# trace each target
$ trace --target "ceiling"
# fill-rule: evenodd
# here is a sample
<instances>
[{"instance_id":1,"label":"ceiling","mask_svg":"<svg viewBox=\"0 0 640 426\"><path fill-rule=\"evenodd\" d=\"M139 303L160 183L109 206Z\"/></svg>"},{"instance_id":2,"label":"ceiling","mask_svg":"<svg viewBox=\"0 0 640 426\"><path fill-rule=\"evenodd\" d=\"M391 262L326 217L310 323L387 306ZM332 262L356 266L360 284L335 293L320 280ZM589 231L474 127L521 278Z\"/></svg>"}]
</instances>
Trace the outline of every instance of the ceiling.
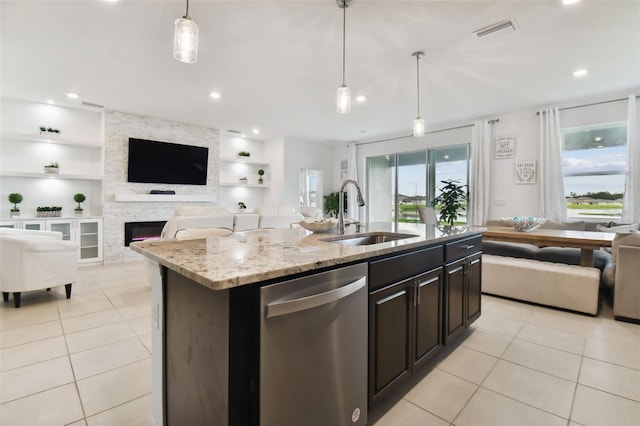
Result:
<instances>
[{"instance_id":1,"label":"ceiling","mask_svg":"<svg viewBox=\"0 0 640 426\"><path fill-rule=\"evenodd\" d=\"M640 1L588 0L566 7L558 0L513 1L354 0L347 10L346 53L346 82L354 97L363 93L368 99L361 104L353 100L350 114L336 114L335 97L342 78L342 11L334 0L190 1L190 16L200 27L199 54L197 64L182 64L172 57L174 20L185 14L186 2L157 0L1 1L1 96L64 105L80 105L80 100L66 100L65 91L79 92L81 99L110 109L226 130L235 129L248 133L254 128L260 129L259 139L285 137L334 143L410 134L416 111L416 63L411 54L419 49L426 53L420 64L421 112L428 130L439 126L613 92L640 88ZM472 31L505 19L512 19L519 30L497 32L479 39ZM578 79L571 74L578 68L588 68L588 75ZM212 90L221 93L221 100L210 99Z\"/></svg>"}]
</instances>

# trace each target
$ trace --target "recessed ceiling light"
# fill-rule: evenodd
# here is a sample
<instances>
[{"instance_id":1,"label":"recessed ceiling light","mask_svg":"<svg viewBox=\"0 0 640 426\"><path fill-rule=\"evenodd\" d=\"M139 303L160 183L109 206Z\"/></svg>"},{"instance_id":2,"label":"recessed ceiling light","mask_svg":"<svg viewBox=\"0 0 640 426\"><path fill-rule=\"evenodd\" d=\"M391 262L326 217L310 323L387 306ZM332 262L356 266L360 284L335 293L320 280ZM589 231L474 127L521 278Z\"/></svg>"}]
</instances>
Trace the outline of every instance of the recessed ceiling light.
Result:
<instances>
[{"instance_id":1,"label":"recessed ceiling light","mask_svg":"<svg viewBox=\"0 0 640 426\"><path fill-rule=\"evenodd\" d=\"M219 99L221 98L221 94L217 92L211 92L210 95L211 98L215 99Z\"/></svg>"},{"instance_id":2,"label":"recessed ceiling light","mask_svg":"<svg viewBox=\"0 0 640 426\"><path fill-rule=\"evenodd\" d=\"M78 99L79 97L80 96L76 93L72 92L67 92L66 95L68 98L73 99Z\"/></svg>"},{"instance_id":3,"label":"recessed ceiling light","mask_svg":"<svg viewBox=\"0 0 640 426\"><path fill-rule=\"evenodd\" d=\"M589 72L585 69L579 69L575 71L574 71L573 75L576 77L582 77L587 75L588 73Z\"/></svg>"},{"instance_id":4,"label":"recessed ceiling light","mask_svg":"<svg viewBox=\"0 0 640 426\"><path fill-rule=\"evenodd\" d=\"M580 1L581 0L562 0L562 3L566 5L574 4Z\"/></svg>"},{"instance_id":5,"label":"recessed ceiling light","mask_svg":"<svg viewBox=\"0 0 640 426\"><path fill-rule=\"evenodd\" d=\"M255 128L252 130L253 135L254 134L256 134L256 135L260 133L259 129Z\"/></svg>"},{"instance_id":6,"label":"recessed ceiling light","mask_svg":"<svg viewBox=\"0 0 640 426\"><path fill-rule=\"evenodd\" d=\"M602 139L602 137L596 137L593 139L597 142L601 141Z\"/></svg>"},{"instance_id":7,"label":"recessed ceiling light","mask_svg":"<svg viewBox=\"0 0 640 426\"><path fill-rule=\"evenodd\" d=\"M356 98L356 101L359 102L365 102L366 100L366 96L362 95L358 95Z\"/></svg>"}]
</instances>

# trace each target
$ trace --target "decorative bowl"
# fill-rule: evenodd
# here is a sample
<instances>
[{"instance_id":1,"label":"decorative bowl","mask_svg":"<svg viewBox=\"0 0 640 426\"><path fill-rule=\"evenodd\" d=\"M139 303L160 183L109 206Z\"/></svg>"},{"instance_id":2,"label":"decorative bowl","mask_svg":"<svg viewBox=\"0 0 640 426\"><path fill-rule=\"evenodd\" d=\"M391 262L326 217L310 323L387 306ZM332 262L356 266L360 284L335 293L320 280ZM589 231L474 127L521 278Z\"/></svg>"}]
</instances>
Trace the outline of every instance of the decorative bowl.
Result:
<instances>
[{"instance_id":1,"label":"decorative bowl","mask_svg":"<svg viewBox=\"0 0 640 426\"><path fill-rule=\"evenodd\" d=\"M545 223L545 219L531 216L529 217L520 217L516 216L512 217L502 218L502 221L509 225L514 227L518 231L528 232L533 230Z\"/></svg>"},{"instance_id":2,"label":"decorative bowl","mask_svg":"<svg viewBox=\"0 0 640 426\"><path fill-rule=\"evenodd\" d=\"M315 233L323 233L328 232L334 229L337 225L337 219L326 219L318 220L309 219L298 222L301 227L307 230L311 231Z\"/></svg>"}]
</instances>

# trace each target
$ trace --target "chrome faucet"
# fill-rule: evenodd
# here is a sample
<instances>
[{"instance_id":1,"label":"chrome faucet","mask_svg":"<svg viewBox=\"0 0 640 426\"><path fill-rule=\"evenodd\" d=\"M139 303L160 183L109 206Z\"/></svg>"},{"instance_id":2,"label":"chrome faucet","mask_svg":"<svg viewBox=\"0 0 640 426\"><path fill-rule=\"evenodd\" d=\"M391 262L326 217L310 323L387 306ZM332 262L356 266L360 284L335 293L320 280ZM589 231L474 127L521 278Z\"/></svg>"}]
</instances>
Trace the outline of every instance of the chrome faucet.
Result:
<instances>
[{"instance_id":1,"label":"chrome faucet","mask_svg":"<svg viewBox=\"0 0 640 426\"><path fill-rule=\"evenodd\" d=\"M345 179L340 187L339 196L339 202L338 225L338 234L344 234L345 229L344 220L344 188L349 184L355 185L357 192L357 201L359 206L361 207L365 205L365 202L361 190L356 180L350 179Z\"/></svg>"}]
</instances>

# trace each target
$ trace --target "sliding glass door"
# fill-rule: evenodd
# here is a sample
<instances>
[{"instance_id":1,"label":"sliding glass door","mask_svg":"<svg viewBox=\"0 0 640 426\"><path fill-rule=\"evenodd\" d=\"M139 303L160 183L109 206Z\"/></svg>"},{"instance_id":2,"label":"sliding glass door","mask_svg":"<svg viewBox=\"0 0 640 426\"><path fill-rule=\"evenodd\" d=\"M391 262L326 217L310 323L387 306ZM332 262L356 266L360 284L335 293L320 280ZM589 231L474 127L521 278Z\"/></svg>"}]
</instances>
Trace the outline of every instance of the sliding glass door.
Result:
<instances>
[{"instance_id":1,"label":"sliding glass door","mask_svg":"<svg viewBox=\"0 0 640 426\"><path fill-rule=\"evenodd\" d=\"M442 184L441 180L455 180L466 186L468 182L468 171L469 145L460 145L405 153L400 153L371 157L367 157L367 205L368 221L373 222L380 221L403 222L419 222L418 210L431 205L432 200L436 197ZM458 222L466 223L466 212L463 213Z\"/></svg>"}]
</instances>

